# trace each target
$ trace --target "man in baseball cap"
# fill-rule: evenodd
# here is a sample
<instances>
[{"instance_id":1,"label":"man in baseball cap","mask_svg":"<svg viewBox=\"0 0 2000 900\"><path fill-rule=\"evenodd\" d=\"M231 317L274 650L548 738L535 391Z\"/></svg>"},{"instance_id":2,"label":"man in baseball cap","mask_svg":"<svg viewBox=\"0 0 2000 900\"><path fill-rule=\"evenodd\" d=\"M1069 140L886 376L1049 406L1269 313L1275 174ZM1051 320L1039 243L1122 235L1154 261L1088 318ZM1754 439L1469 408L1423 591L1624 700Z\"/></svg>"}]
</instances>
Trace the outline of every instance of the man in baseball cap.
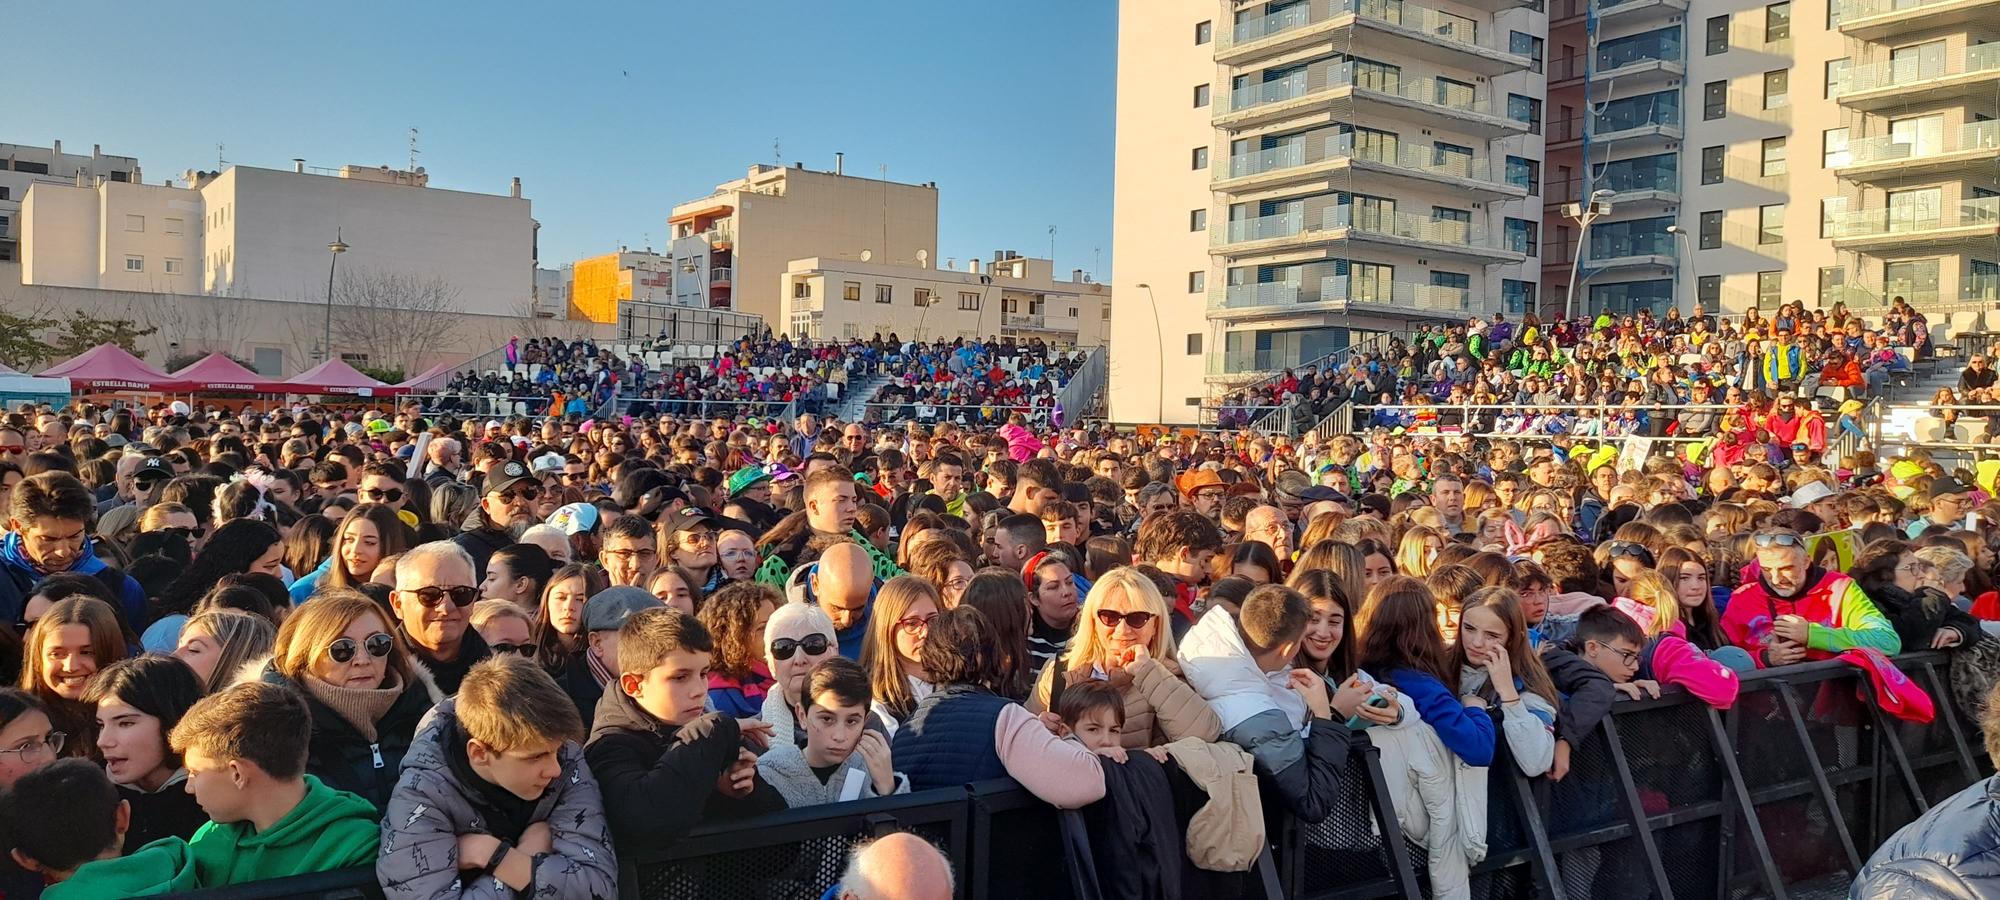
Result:
<instances>
[{"instance_id":1,"label":"man in baseball cap","mask_svg":"<svg viewBox=\"0 0 2000 900\"><path fill-rule=\"evenodd\" d=\"M473 557L476 569L475 578L483 580L487 563L495 551L516 542L519 532L535 522L534 505L543 489L523 463L510 459L490 469L485 480L485 492L476 511L463 525L463 530L453 539Z\"/></svg>"},{"instance_id":2,"label":"man in baseball cap","mask_svg":"<svg viewBox=\"0 0 2000 900\"><path fill-rule=\"evenodd\" d=\"M635 613L664 605L661 601L642 588L631 586L614 586L601 591L587 601L584 608L582 625L586 638L586 649L581 655L581 664L566 665L558 680L576 704L583 718L586 732L591 726L595 710L606 686L616 684L618 668L617 654L619 631L626 619Z\"/></svg>"},{"instance_id":3,"label":"man in baseball cap","mask_svg":"<svg viewBox=\"0 0 2000 900\"><path fill-rule=\"evenodd\" d=\"M1961 528L1967 515L1973 508L1972 487L1954 477L1947 475L1932 481L1926 494L1929 500L1929 510L1924 516L1912 522L1905 533L1912 539L1916 539L1932 526L1953 529Z\"/></svg>"},{"instance_id":4,"label":"man in baseball cap","mask_svg":"<svg viewBox=\"0 0 2000 900\"><path fill-rule=\"evenodd\" d=\"M661 528L665 535L660 547L673 564L687 571L704 594L721 587L721 573L718 567L717 541L719 520L698 507L686 507L664 519Z\"/></svg>"}]
</instances>

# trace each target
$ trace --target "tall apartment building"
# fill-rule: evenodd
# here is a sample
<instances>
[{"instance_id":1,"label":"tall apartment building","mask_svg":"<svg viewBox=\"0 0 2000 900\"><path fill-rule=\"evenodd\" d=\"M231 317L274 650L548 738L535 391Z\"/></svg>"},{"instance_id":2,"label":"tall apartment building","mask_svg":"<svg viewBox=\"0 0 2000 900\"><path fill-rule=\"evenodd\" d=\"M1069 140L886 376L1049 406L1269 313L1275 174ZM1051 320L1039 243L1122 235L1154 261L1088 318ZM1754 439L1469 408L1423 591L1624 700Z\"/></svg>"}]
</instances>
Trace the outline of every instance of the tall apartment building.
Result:
<instances>
[{"instance_id":1,"label":"tall apartment building","mask_svg":"<svg viewBox=\"0 0 2000 900\"><path fill-rule=\"evenodd\" d=\"M138 182L141 174L137 158L103 155L100 145L93 145L90 155L64 153L61 141L55 141L50 149L0 142L0 263L18 261L21 236L21 204L31 186L37 183L73 185L94 184L99 178L112 182Z\"/></svg>"},{"instance_id":2,"label":"tall apartment building","mask_svg":"<svg viewBox=\"0 0 2000 900\"><path fill-rule=\"evenodd\" d=\"M813 257L909 266L935 265L938 227L938 192L934 183L916 185L810 170L796 164L789 168L767 165L751 165L746 176L720 185L710 195L674 206L668 219L673 238L669 252L676 267L673 305L728 309L761 316L775 329L783 328L783 278L791 261Z\"/></svg>"},{"instance_id":3,"label":"tall apartment building","mask_svg":"<svg viewBox=\"0 0 2000 900\"><path fill-rule=\"evenodd\" d=\"M1545 17L1517 0L1296 0L1282 3L1217 0L1124 0L1120 17L1114 244L1122 301L1112 313L1112 419L1195 422L1205 402L1281 369L1310 364L1370 333L1407 328L1412 322L1527 309L1541 275Z\"/></svg>"}]
</instances>

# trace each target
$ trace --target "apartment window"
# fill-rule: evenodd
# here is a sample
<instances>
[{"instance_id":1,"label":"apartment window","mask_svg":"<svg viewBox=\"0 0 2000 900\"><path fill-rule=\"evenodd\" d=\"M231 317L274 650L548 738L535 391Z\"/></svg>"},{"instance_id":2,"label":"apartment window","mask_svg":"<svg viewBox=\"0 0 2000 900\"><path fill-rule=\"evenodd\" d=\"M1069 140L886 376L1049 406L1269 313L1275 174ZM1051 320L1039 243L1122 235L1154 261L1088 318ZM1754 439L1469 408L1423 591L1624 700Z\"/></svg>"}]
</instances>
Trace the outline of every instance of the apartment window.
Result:
<instances>
[{"instance_id":1,"label":"apartment window","mask_svg":"<svg viewBox=\"0 0 2000 900\"><path fill-rule=\"evenodd\" d=\"M1205 20L1195 24L1195 45L1205 45L1210 43L1212 39L1212 21Z\"/></svg>"},{"instance_id":2,"label":"apartment window","mask_svg":"<svg viewBox=\"0 0 2000 900\"><path fill-rule=\"evenodd\" d=\"M128 232L136 232L143 233L145 230L145 217L142 215L125 215L125 230Z\"/></svg>"},{"instance_id":3,"label":"apartment window","mask_svg":"<svg viewBox=\"0 0 2000 900\"><path fill-rule=\"evenodd\" d=\"M1771 43L1787 40L1791 37L1790 20L1791 2L1780 2L1765 6L1765 43Z\"/></svg>"},{"instance_id":4,"label":"apartment window","mask_svg":"<svg viewBox=\"0 0 2000 900\"><path fill-rule=\"evenodd\" d=\"M1845 286L1845 269L1837 266L1820 268L1818 272L1819 299L1822 307L1841 300L1841 295Z\"/></svg>"},{"instance_id":5,"label":"apartment window","mask_svg":"<svg viewBox=\"0 0 2000 900\"><path fill-rule=\"evenodd\" d=\"M164 258L164 272L167 274L181 274L183 271L183 260L176 258Z\"/></svg>"},{"instance_id":6,"label":"apartment window","mask_svg":"<svg viewBox=\"0 0 2000 900\"><path fill-rule=\"evenodd\" d=\"M1527 124L1531 134L1540 134L1542 130L1541 107L1542 101L1535 98L1509 93L1508 98L1508 116L1513 120Z\"/></svg>"},{"instance_id":7,"label":"apartment window","mask_svg":"<svg viewBox=\"0 0 2000 900\"><path fill-rule=\"evenodd\" d=\"M1759 309L1775 309L1782 304L1782 271L1765 271L1757 273L1757 301Z\"/></svg>"},{"instance_id":8,"label":"apartment window","mask_svg":"<svg viewBox=\"0 0 2000 900\"><path fill-rule=\"evenodd\" d=\"M11 189L6 186L0 186L0 201L6 201L11 199Z\"/></svg>"},{"instance_id":9,"label":"apartment window","mask_svg":"<svg viewBox=\"0 0 2000 900\"><path fill-rule=\"evenodd\" d=\"M1697 277L1697 290L1696 301L1706 310L1720 310L1721 282L1721 275L1705 275Z\"/></svg>"},{"instance_id":10,"label":"apartment window","mask_svg":"<svg viewBox=\"0 0 2000 900\"><path fill-rule=\"evenodd\" d=\"M1730 24L1728 15L1721 15L1707 18L1705 26L1706 44L1706 55L1718 55L1726 52L1729 48L1729 36Z\"/></svg>"},{"instance_id":11,"label":"apartment window","mask_svg":"<svg viewBox=\"0 0 2000 900\"><path fill-rule=\"evenodd\" d=\"M1760 173L1763 177L1781 176L1787 174L1787 140L1784 136L1764 139L1761 146Z\"/></svg>"},{"instance_id":12,"label":"apartment window","mask_svg":"<svg viewBox=\"0 0 2000 900\"><path fill-rule=\"evenodd\" d=\"M1507 249L1532 256L1538 254L1539 222L1508 217L1504 221L1504 232Z\"/></svg>"},{"instance_id":13,"label":"apartment window","mask_svg":"<svg viewBox=\"0 0 2000 900\"><path fill-rule=\"evenodd\" d=\"M1475 102L1476 90L1472 84L1438 76L1434 81L1433 96L1437 104L1460 109L1470 109Z\"/></svg>"},{"instance_id":14,"label":"apartment window","mask_svg":"<svg viewBox=\"0 0 2000 900\"><path fill-rule=\"evenodd\" d=\"M129 272L144 272L144 258L140 256L127 256L125 259L125 269Z\"/></svg>"},{"instance_id":15,"label":"apartment window","mask_svg":"<svg viewBox=\"0 0 2000 900\"><path fill-rule=\"evenodd\" d=\"M1197 108L1205 107L1209 106L1210 100L1210 84L1201 84L1195 86L1193 90L1193 106Z\"/></svg>"},{"instance_id":16,"label":"apartment window","mask_svg":"<svg viewBox=\"0 0 2000 900\"><path fill-rule=\"evenodd\" d=\"M1508 184L1524 188L1530 196L1538 195L1540 191L1540 161L1508 155L1506 159L1506 179Z\"/></svg>"},{"instance_id":17,"label":"apartment window","mask_svg":"<svg viewBox=\"0 0 2000 900\"><path fill-rule=\"evenodd\" d=\"M1359 262L1352 262L1348 282L1348 298L1354 302L1379 304L1392 302L1394 295L1394 267L1389 265Z\"/></svg>"},{"instance_id":18,"label":"apartment window","mask_svg":"<svg viewBox=\"0 0 2000 900\"><path fill-rule=\"evenodd\" d=\"M981 307L981 295L977 292L970 292L960 291L959 296L959 310L964 311L978 311Z\"/></svg>"},{"instance_id":19,"label":"apartment window","mask_svg":"<svg viewBox=\"0 0 2000 900\"><path fill-rule=\"evenodd\" d=\"M1721 184L1725 177L1725 146L1713 146L1701 148L1701 185Z\"/></svg>"},{"instance_id":20,"label":"apartment window","mask_svg":"<svg viewBox=\"0 0 2000 900\"><path fill-rule=\"evenodd\" d=\"M1942 39L1896 48L1890 50L1891 75L1895 81L1901 83L1913 80L1933 78L1944 74L1946 43Z\"/></svg>"},{"instance_id":21,"label":"apartment window","mask_svg":"<svg viewBox=\"0 0 2000 900\"><path fill-rule=\"evenodd\" d=\"M880 304L889 304L893 302L893 285L877 284L875 288L876 302Z\"/></svg>"},{"instance_id":22,"label":"apartment window","mask_svg":"<svg viewBox=\"0 0 2000 900\"><path fill-rule=\"evenodd\" d=\"M1764 103L1763 108L1767 110L1785 107L1789 102L1789 69L1781 69L1765 73L1763 80Z\"/></svg>"},{"instance_id":23,"label":"apartment window","mask_svg":"<svg viewBox=\"0 0 2000 900\"><path fill-rule=\"evenodd\" d=\"M1188 229L1192 232L1199 232L1207 229L1207 223L1208 209L1196 209L1190 211L1189 218L1190 225Z\"/></svg>"},{"instance_id":24,"label":"apartment window","mask_svg":"<svg viewBox=\"0 0 2000 900\"><path fill-rule=\"evenodd\" d=\"M811 289L811 283L807 281L799 281L793 283L793 295L795 300L804 299L810 299L812 294Z\"/></svg>"},{"instance_id":25,"label":"apartment window","mask_svg":"<svg viewBox=\"0 0 2000 900\"><path fill-rule=\"evenodd\" d=\"M1727 112L1728 81L1724 80L1705 83L1703 91L1704 115L1704 120L1713 120L1723 118Z\"/></svg>"},{"instance_id":26,"label":"apartment window","mask_svg":"<svg viewBox=\"0 0 2000 900\"><path fill-rule=\"evenodd\" d=\"M180 218L174 218L171 217L163 219L163 233L170 235L181 235L184 231L184 220Z\"/></svg>"},{"instance_id":27,"label":"apartment window","mask_svg":"<svg viewBox=\"0 0 2000 900\"><path fill-rule=\"evenodd\" d=\"M1825 82L1824 99L1831 99L1846 91L1852 63L1850 58L1845 57L1827 61L1825 65Z\"/></svg>"},{"instance_id":28,"label":"apartment window","mask_svg":"<svg viewBox=\"0 0 2000 900\"><path fill-rule=\"evenodd\" d=\"M862 285L860 282L850 282L843 282L843 292L842 297L844 301L857 302L861 301Z\"/></svg>"},{"instance_id":29,"label":"apartment window","mask_svg":"<svg viewBox=\"0 0 2000 900\"><path fill-rule=\"evenodd\" d=\"M1716 249L1720 248L1722 241L1722 228L1724 211L1704 211L1699 214L1698 237L1698 247L1703 250Z\"/></svg>"},{"instance_id":30,"label":"apartment window","mask_svg":"<svg viewBox=\"0 0 2000 900\"><path fill-rule=\"evenodd\" d=\"M1209 148L1205 146L1193 148L1191 156L1192 164L1191 168L1195 170L1203 170L1208 168L1209 160Z\"/></svg>"},{"instance_id":31,"label":"apartment window","mask_svg":"<svg viewBox=\"0 0 2000 900\"><path fill-rule=\"evenodd\" d=\"M1777 244L1784 242L1784 219L1786 204L1766 204L1759 207L1759 221L1758 244L1763 245Z\"/></svg>"},{"instance_id":32,"label":"apartment window","mask_svg":"<svg viewBox=\"0 0 2000 900\"><path fill-rule=\"evenodd\" d=\"M1884 295L1890 298L1901 297L1918 306L1936 302L1939 296L1940 276L1940 261L1936 258L1887 263L1884 267Z\"/></svg>"},{"instance_id":33,"label":"apartment window","mask_svg":"<svg viewBox=\"0 0 2000 900\"><path fill-rule=\"evenodd\" d=\"M10 222L10 218L6 216L0 216L0 238L4 238L8 233L8 229Z\"/></svg>"},{"instance_id":34,"label":"apartment window","mask_svg":"<svg viewBox=\"0 0 2000 900\"><path fill-rule=\"evenodd\" d=\"M1841 128L1828 129L1823 132L1823 167L1830 169L1848 166L1851 157L1849 150L1849 128Z\"/></svg>"},{"instance_id":35,"label":"apartment window","mask_svg":"<svg viewBox=\"0 0 2000 900\"><path fill-rule=\"evenodd\" d=\"M922 308L926 308L933 303L933 291L925 288L915 288L914 293L913 302L915 307Z\"/></svg>"},{"instance_id":36,"label":"apartment window","mask_svg":"<svg viewBox=\"0 0 2000 900\"><path fill-rule=\"evenodd\" d=\"M1909 157L1921 157L1934 155L1943 151L1944 122L1942 114L1934 114L1891 120L1889 132L1891 143L1907 146Z\"/></svg>"},{"instance_id":37,"label":"apartment window","mask_svg":"<svg viewBox=\"0 0 2000 900\"><path fill-rule=\"evenodd\" d=\"M1188 272L1187 283L1187 289L1189 294L1199 293L1205 290L1205 280L1206 272L1201 270Z\"/></svg>"},{"instance_id":38,"label":"apartment window","mask_svg":"<svg viewBox=\"0 0 2000 900\"><path fill-rule=\"evenodd\" d=\"M1536 283L1512 279L1502 279L1502 298L1505 312L1511 314L1520 314L1526 311L1530 300L1536 294Z\"/></svg>"},{"instance_id":39,"label":"apartment window","mask_svg":"<svg viewBox=\"0 0 2000 900\"><path fill-rule=\"evenodd\" d=\"M1187 355L1199 355L1203 352L1202 348L1203 342L1203 335L1199 333L1190 333L1186 335L1185 347Z\"/></svg>"},{"instance_id":40,"label":"apartment window","mask_svg":"<svg viewBox=\"0 0 2000 900\"><path fill-rule=\"evenodd\" d=\"M1516 55L1528 57L1531 61L1530 70L1536 73L1543 72L1544 54L1544 39L1518 31L1510 31L1510 52Z\"/></svg>"},{"instance_id":41,"label":"apartment window","mask_svg":"<svg viewBox=\"0 0 2000 900\"><path fill-rule=\"evenodd\" d=\"M1820 235L1822 239L1831 238L1837 234L1841 220L1847 211L1848 205L1847 197L1833 197L1821 199Z\"/></svg>"}]
</instances>

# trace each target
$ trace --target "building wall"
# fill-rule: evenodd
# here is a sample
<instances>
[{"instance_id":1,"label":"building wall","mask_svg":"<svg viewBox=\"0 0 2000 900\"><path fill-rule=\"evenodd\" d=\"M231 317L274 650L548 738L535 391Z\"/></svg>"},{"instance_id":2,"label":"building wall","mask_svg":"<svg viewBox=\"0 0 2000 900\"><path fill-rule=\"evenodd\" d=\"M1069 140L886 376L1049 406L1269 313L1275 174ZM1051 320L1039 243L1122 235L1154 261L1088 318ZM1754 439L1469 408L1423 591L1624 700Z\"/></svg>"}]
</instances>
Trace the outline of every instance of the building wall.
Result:
<instances>
[{"instance_id":1,"label":"building wall","mask_svg":"<svg viewBox=\"0 0 2000 900\"><path fill-rule=\"evenodd\" d=\"M45 183L32 185L21 207L22 228L20 272L27 283L96 288L102 254L97 251L101 229L99 218L101 210L95 189Z\"/></svg>"},{"instance_id":2,"label":"building wall","mask_svg":"<svg viewBox=\"0 0 2000 900\"><path fill-rule=\"evenodd\" d=\"M991 272L940 270L816 258L793 260L779 286L784 299L782 329L797 337L826 340L895 335L905 340L978 339L1005 336L1022 340L1039 339L1056 345L1090 347L1104 343L1105 310L1111 306L1109 285L1053 278L1050 261L1017 257L995 263ZM919 303L920 291L930 298L929 304ZM886 288L888 303L880 301Z\"/></svg>"},{"instance_id":3,"label":"building wall","mask_svg":"<svg viewBox=\"0 0 2000 900\"><path fill-rule=\"evenodd\" d=\"M94 286L104 289L185 293L197 293L200 286L202 205L185 190L165 186L107 182L94 189L99 207L97 278Z\"/></svg>"},{"instance_id":4,"label":"building wall","mask_svg":"<svg viewBox=\"0 0 2000 900\"><path fill-rule=\"evenodd\" d=\"M94 184L99 177L109 181L138 183L141 173L136 158L104 155L95 144L88 155L63 152L61 142L57 141L49 148L0 142L0 262L18 261L21 236L21 206L30 187L36 183L75 185L80 174L86 184Z\"/></svg>"}]
</instances>

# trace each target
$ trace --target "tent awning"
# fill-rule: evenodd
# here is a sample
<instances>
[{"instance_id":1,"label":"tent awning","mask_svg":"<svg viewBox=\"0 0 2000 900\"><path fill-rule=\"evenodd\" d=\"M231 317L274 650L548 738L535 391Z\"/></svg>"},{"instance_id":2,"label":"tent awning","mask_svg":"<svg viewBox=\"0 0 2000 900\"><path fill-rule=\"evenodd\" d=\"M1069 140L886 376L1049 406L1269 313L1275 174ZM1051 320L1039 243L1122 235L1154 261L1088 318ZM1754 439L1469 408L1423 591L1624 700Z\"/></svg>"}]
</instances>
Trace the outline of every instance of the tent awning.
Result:
<instances>
[{"instance_id":1,"label":"tent awning","mask_svg":"<svg viewBox=\"0 0 2000 900\"><path fill-rule=\"evenodd\" d=\"M395 396L408 392L408 388L398 385L391 385L363 374L342 360L335 358L322 363L282 383L285 390L292 393L373 397Z\"/></svg>"},{"instance_id":2,"label":"tent awning","mask_svg":"<svg viewBox=\"0 0 2000 900\"><path fill-rule=\"evenodd\" d=\"M427 393L442 390L458 367L452 363L441 363L412 378L407 379L395 386L412 392Z\"/></svg>"},{"instance_id":3,"label":"tent awning","mask_svg":"<svg viewBox=\"0 0 2000 900\"><path fill-rule=\"evenodd\" d=\"M86 391L165 391L186 390L185 383L151 366L115 344L107 343L93 348L71 359L52 366L38 374L43 377L67 377L75 388Z\"/></svg>"},{"instance_id":4,"label":"tent awning","mask_svg":"<svg viewBox=\"0 0 2000 900\"><path fill-rule=\"evenodd\" d=\"M219 352L205 357L169 376L187 385L182 389L196 392L239 393L284 393L289 389L283 382L265 377L245 367Z\"/></svg>"}]
</instances>

